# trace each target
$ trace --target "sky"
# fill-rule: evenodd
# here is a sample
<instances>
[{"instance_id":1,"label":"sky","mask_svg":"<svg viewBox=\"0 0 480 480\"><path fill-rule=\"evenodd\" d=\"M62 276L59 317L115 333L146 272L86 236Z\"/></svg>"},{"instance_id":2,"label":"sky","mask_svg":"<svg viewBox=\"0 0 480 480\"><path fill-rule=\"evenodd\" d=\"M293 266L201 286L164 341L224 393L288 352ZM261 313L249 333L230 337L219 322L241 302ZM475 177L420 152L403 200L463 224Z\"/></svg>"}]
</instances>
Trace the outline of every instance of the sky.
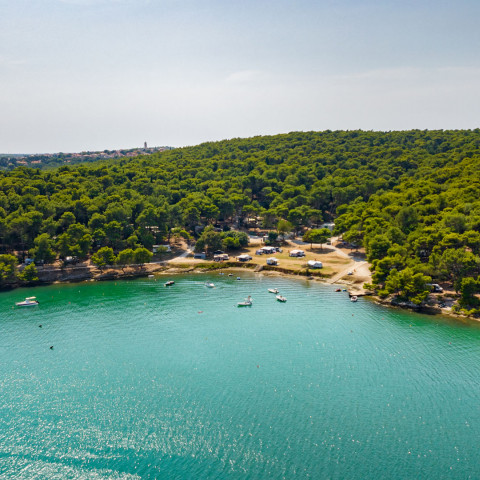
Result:
<instances>
[{"instance_id":1,"label":"sky","mask_svg":"<svg viewBox=\"0 0 480 480\"><path fill-rule=\"evenodd\" d=\"M300 131L343 130L471 129L480 127L480 28L480 0L219 0L0 0L0 153L74 152L147 146L183 146L224 139Z\"/></svg>"}]
</instances>

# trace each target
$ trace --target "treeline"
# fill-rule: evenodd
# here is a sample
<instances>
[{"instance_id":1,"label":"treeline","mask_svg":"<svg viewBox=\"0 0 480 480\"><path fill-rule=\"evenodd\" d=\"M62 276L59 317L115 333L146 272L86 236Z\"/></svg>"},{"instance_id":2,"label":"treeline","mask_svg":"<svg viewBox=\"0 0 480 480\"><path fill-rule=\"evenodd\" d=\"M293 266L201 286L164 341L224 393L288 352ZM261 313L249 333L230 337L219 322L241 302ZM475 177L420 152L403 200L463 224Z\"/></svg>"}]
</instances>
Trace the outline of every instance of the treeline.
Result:
<instances>
[{"instance_id":1,"label":"treeline","mask_svg":"<svg viewBox=\"0 0 480 480\"><path fill-rule=\"evenodd\" d=\"M114 160L43 170L20 167L10 172L0 172L0 240L3 253L26 252L39 259L46 247L56 256L74 255L84 257L108 246L116 252L129 248L150 248L182 230L195 236L203 226L214 224L224 230L258 225L274 230L280 220L288 221L297 232L335 219L337 232L353 243L364 244L375 271L375 287L383 294L391 291L402 295L400 284L424 281L420 275L453 282L460 291L463 278L478 278L478 249L474 244L480 230L478 192L480 130L379 132L347 131L308 132L207 143L194 147L176 149L138 158ZM452 255L466 256L459 263L450 259ZM476 302L473 293L469 301Z\"/></svg>"},{"instance_id":2,"label":"treeline","mask_svg":"<svg viewBox=\"0 0 480 480\"><path fill-rule=\"evenodd\" d=\"M420 304L431 290L431 282L440 283L445 282L461 295L456 308L470 314L480 314L480 302L477 295L480 291L480 157L478 132L462 132L455 133L466 140L462 147L458 142L454 148L445 149L441 146L452 145L449 139L449 132L435 135L438 153L427 155L403 177L401 182L388 191L380 191L373 194L367 199L359 198L337 209L336 232L343 232L343 238L357 246L364 246L373 271L373 287L381 297L393 294Z\"/></svg>"}]
</instances>

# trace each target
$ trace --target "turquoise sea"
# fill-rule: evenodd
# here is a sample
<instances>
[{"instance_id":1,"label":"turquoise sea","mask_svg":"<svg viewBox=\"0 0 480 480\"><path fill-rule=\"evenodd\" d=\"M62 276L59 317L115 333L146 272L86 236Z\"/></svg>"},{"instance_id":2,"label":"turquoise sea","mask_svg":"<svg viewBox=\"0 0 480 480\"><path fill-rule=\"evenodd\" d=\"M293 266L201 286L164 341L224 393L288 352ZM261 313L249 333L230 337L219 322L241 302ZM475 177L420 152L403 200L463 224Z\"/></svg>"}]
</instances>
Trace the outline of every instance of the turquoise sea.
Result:
<instances>
[{"instance_id":1,"label":"turquoise sea","mask_svg":"<svg viewBox=\"0 0 480 480\"><path fill-rule=\"evenodd\" d=\"M163 287L167 278L48 286L0 293L0 479L462 479L480 479L480 325L383 308L363 298L352 304L345 293L335 293L335 287L301 279L279 278L241 272L240 277L194 274L177 276L173 287ZM14 302L35 294L40 302L39 307L13 308ZM266 290L276 286L288 301L282 305ZM236 304L250 294L253 298L253 307L238 308ZM204 286L207 279L217 285L212 290Z\"/></svg>"}]
</instances>

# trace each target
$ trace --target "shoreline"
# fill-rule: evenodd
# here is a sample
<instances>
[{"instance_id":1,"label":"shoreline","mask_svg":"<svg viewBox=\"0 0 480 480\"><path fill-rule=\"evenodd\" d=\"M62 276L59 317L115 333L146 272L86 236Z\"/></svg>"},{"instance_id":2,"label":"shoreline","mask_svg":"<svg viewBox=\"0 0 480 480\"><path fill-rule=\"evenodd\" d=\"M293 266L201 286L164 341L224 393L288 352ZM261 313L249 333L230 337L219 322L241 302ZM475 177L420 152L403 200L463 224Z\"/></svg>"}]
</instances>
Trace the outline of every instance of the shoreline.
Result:
<instances>
[{"instance_id":1,"label":"shoreline","mask_svg":"<svg viewBox=\"0 0 480 480\"><path fill-rule=\"evenodd\" d=\"M306 269L302 270L295 270L282 267L270 266L252 262L244 263L231 261L222 263L205 261L195 262L185 257L176 257L175 259L145 264L141 267L135 266L130 266L123 269L118 267L101 270L96 267L89 265L62 268L54 267L38 271L39 281L28 283L17 282L3 286L2 290L13 290L21 287L42 286L55 284L118 280L145 277L149 275L161 276L176 275L184 273L209 273L221 270L236 271L249 271L267 276L284 276L294 278L302 278L312 281L320 282L326 285L339 285L347 289L349 296L365 296L379 305L391 308L396 308L434 316L438 315L461 320L479 322L480 319L459 314L452 312L450 307L445 308L429 305L420 307L402 302L396 302L391 299L382 299L363 288L363 280L361 286L354 280L359 278L354 276L345 281L344 276L339 277L341 272L336 272L331 276L325 276L319 271Z\"/></svg>"}]
</instances>

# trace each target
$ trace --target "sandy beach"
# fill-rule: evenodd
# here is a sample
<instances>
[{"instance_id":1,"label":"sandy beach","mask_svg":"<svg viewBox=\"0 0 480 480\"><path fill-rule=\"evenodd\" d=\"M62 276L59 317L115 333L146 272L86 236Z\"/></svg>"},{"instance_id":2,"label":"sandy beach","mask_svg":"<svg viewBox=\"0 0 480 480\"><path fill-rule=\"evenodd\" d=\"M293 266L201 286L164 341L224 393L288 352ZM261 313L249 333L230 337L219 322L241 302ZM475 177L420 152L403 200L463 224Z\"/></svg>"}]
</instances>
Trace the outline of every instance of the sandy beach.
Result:
<instances>
[{"instance_id":1,"label":"sandy beach","mask_svg":"<svg viewBox=\"0 0 480 480\"><path fill-rule=\"evenodd\" d=\"M169 255L155 258L153 262L142 265L130 265L122 268L118 266L107 267L100 269L89 262L62 268L58 264L39 269L38 273L40 284L70 282L112 280L145 276L151 274L165 276L191 272L201 272L218 270L239 271L251 270L266 276L302 276L311 280L334 285L343 285L351 295L361 296L372 294L364 288L364 284L373 282L364 251L345 248L337 238L332 238L329 245L309 245L297 239L289 240L281 247L282 251L274 254L278 261L278 265L274 266L267 265L266 260L273 255L259 255L255 252L264 245L259 237L251 237L249 246L230 256L228 261L218 262L193 258L193 250L184 243L176 244ZM430 304L420 310L451 316L461 319L468 318L452 311L455 297L454 292L445 292L444 296L432 294ZM413 305L397 303L389 298L383 300L372 295L373 300L384 305L403 308L418 309ZM316 269L309 268L307 263L310 259L322 262L324 268ZM304 251L305 257L289 257L290 251L300 249ZM239 254L248 254L253 258L247 262L236 261ZM18 286L13 284L11 288Z\"/></svg>"}]
</instances>

